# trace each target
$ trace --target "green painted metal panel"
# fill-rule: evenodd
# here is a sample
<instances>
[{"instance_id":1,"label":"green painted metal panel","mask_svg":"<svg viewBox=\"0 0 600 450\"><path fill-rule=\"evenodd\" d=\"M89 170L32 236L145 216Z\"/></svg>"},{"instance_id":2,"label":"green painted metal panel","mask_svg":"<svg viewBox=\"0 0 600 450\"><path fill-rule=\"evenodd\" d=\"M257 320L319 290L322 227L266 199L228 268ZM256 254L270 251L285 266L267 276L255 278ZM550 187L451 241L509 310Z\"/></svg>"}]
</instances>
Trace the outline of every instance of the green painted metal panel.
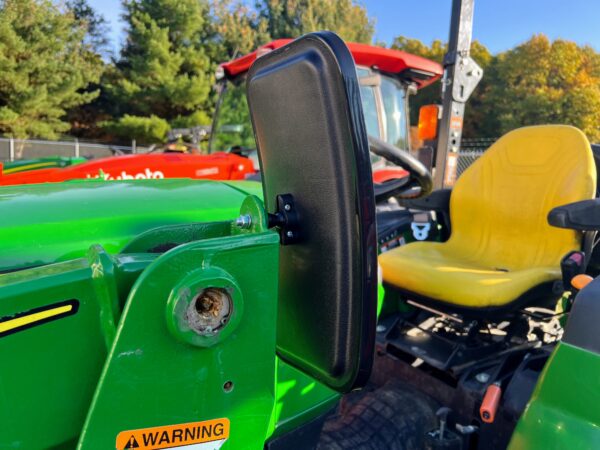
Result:
<instances>
[{"instance_id":1,"label":"green painted metal panel","mask_svg":"<svg viewBox=\"0 0 600 450\"><path fill-rule=\"evenodd\" d=\"M326 412L335 406L340 399L341 395L286 363L278 359L277 364L277 376L275 418L276 428L273 436L278 436L292 430L297 427Z\"/></svg>"},{"instance_id":2,"label":"green painted metal panel","mask_svg":"<svg viewBox=\"0 0 600 450\"><path fill-rule=\"evenodd\" d=\"M554 450L586 450L600 448L600 355L565 343L559 343L546 365L538 382L532 398L518 423L509 446L513 450Z\"/></svg>"},{"instance_id":3,"label":"green painted metal panel","mask_svg":"<svg viewBox=\"0 0 600 450\"><path fill-rule=\"evenodd\" d=\"M173 224L230 220L235 218L246 195L242 188L256 191L258 183L241 182L240 187L204 180L166 179L162 180L140 180L113 182L108 183L95 180L35 185L9 186L0 188L0 215L3 219L0 224L0 271L33 266L82 257L91 245L100 244L111 254L117 253L135 236L152 228Z\"/></svg>"},{"instance_id":4,"label":"green painted metal panel","mask_svg":"<svg viewBox=\"0 0 600 450\"><path fill-rule=\"evenodd\" d=\"M111 448L121 431L223 418L230 420L231 434L225 448L260 448L272 431L272 416L275 396L275 330L277 283L279 237L275 232L265 232L211 239L184 244L162 255L145 270L133 287L93 401L79 445L83 449ZM167 326L171 310L166 307L168 300L196 295L209 285L214 285L215 273L223 273L232 279L243 299L243 310L237 326L232 321L225 326L211 346L196 346L184 341ZM236 326L227 337L221 336L229 326ZM225 387L227 382L232 382L234 387L229 392ZM234 295L234 310L240 306Z\"/></svg>"},{"instance_id":5,"label":"green painted metal panel","mask_svg":"<svg viewBox=\"0 0 600 450\"><path fill-rule=\"evenodd\" d=\"M84 414L89 406L106 354L116 327L114 319L119 313L115 309L113 270L111 259L96 248L89 251L89 257L0 276L0 331L0 359L2 366L0 373L0 448L21 448L25 449L46 448L67 443L78 435L83 424ZM66 315L50 316L50 321L35 318L37 314L50 314L66 302L72 306ZM14 327L20 321L31 321L27 326Z\"/></svg>"},{"instance_id":6,"label":"green painted metal panel","mask_svg":"<svg viewBox=\"0 0 600 450\"><path fill-rule=\"evenodd\" d=\"M339 400L339 395L278 359L275 353L275 326L279 241L278 234L266 230L266 216L260 200L254 196L237 197L238 190L233 190L238 210L253 217L250 229L241 229L226 222L174 224L143 232L124 246L127 253L111 256L96 244L84 252L84 238L76 241L81 258L0 275L0 359L9 362L0 372L0 448L74 448L80 438L85 417L89 412L88 423L80 443L81 448L114 448L116 432L131 428L173 424L222 417L231 419L231 438L225 448L259 448L269 437L287 432L331 408ZM210 277L215 268L231 274L243 295L243 310L238 324L226 338L207 348L193 347L168 330L168 306L173 289L181 287L181 280L202 280ZM10 320L22 313L31 313L67 301L78 301L77 313L2 336L2 319ZM70 203L90 191L64 187L73 197ZM223 390L225 381L234 381L234 388L230 393ZM25 201L21 192L6 203ZM70 216L64 212L55 212L50 218ZM52 190L60 197L63 189ZM153 248L160 253L144 253ZM100 196L109 201L104 190ZM123 316L121 310L129 297Z\"/></svg>"}]
</instances>

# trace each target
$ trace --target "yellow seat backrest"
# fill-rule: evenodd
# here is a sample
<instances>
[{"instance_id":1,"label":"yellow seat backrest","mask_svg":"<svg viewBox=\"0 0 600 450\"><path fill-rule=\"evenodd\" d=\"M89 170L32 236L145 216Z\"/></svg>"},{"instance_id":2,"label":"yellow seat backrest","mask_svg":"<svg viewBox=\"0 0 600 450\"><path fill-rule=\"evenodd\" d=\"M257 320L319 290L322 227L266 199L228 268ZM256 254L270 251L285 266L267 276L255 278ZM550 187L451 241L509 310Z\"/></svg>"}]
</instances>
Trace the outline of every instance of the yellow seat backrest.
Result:
<instances>
[{"instance_id":1,"label":"yellow seat backrest","mask_svg":"<svg viewBox=\"0 0 600 450\"><path fill-rule=\"evenodd\" d=\"M462 259L476 261L481 265L496 269L516 270L539 266L557 266L560 260L568 251L581 248L580 233L552 227L547 223L547 214L553 207L595 197L596 171L589 141L581 131L574 127L561 125L545 125L521 128L504 135L491 147L459 178L452 192L450 207L452 233L446 247L447 251Z\"/></svg>"}]
</instances>

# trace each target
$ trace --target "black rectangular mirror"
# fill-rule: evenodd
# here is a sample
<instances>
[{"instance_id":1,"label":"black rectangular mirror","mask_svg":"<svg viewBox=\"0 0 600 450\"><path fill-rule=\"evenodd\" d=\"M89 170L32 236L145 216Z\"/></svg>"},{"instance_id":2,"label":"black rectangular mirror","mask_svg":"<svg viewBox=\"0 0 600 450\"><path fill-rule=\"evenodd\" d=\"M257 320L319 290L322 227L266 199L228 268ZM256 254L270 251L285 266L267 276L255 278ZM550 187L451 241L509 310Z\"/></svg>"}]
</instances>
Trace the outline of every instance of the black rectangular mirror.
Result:
<instances>
[{"instance_id":1,"label":"black rectangular mirror","mask_svg":"<svg viewBox=\"0 0 600 450\"><path fill-rule=\"evenodd\" d=\"M371 369L374 347L376 316L377 264L374 198L366 128L364 122L355 65L350 52L340 38L328 31L306 35L259 58L249 71L247 82L248 102L260 159L265 202L268 212L277 216L282 240L280 256L280 289L278 309L277 349L280 357L338 391L348 391L366 383Z\"/></svg>"}]
</instances>

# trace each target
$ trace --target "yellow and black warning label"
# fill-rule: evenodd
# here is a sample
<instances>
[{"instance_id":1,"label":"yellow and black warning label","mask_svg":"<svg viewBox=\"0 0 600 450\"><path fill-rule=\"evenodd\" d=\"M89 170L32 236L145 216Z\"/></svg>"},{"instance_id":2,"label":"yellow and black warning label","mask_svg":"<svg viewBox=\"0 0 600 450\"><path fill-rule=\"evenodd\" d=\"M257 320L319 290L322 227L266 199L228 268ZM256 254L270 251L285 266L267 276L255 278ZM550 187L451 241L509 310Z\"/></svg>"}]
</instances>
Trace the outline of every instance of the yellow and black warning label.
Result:
<instances>
[{"instance_id":1,"label":"yellow and black warning label","mask_svg":"<svg viewBox=\"0 0 600 450\"><path fill-rule=\"evenodd\" d=\"M56 320L72 315L77 313L79 306L78 300L73 299L44 306L15 314L5 317L0 317L0 337L6 336L24 330Z\"/></svg>"},{"instance_id":2,"label":"yellow and black warning label","mask_svg":"<svg viewBox=\"0 0 600 450\"><path fill-rule=\"evenodd\" d=\"M217 450L228 440L230 423L226 417L207 421L180 424L125 431L119 433L116 440L116 450L132 449L147 450L170 449L201 450Z\"/></svg>"}]
</instances>

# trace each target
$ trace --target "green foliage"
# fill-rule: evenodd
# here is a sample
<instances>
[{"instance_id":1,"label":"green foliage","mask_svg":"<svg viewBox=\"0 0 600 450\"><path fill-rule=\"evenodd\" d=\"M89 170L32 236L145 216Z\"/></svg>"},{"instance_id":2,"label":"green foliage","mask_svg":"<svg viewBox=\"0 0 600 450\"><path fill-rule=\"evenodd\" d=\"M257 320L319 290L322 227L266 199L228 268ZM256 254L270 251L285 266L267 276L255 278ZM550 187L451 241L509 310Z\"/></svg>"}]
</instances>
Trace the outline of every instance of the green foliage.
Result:
<instances>
[{"instance_id":1,"label":"green foliage","mask_svg":"<svg viewBox=\"0 0 600 450\"><path fill-rule=\"evenodd\" d=\"M67 9L71 11L75 19L81 23L86 29L85 43L89 45L95 54L103 56L107 58L111 56L110 42L108 37L109 35L109 25L105 18L97 13L89 4L87 0L70 0L66 2Z\"/></svg>"},{"instance_id":2,"label":"green foliage","mask_svg":"<svg viewBox=\"0 0 600 450\"><path fill-rule=\"evenodd\" d=\"M211 125L211 120L207 113L203 111L198 110L191 114L186 116L179 116L171 121L170 124L172 128L192 128L196 126L205 125Z\"/></svg>"},{"instance_id":3,"label":"green foliage","mask_svg":"<svg viewBox=\"0 0 600 450\"><path fill-rule=\"evenodd\" d=\"M141 143L151 143L162 142L166 139L170 126L167 121L154 115L147 117L134 116L130 115L126 115L115 121L106 122L101 125L110 133L118 137L125 139L135 139Z\"/></svg>"},{"instance_id":4,"label":"green foliage","mask_svg":"<svg viewBox=\"0 0 600 450\"><path fill-rule=\"evenodd\" d=\"M214 71L219 63L238 57L273 39L283 37L295 37L307 32L322 29L332 29L349 41L370 42L373 32L373 24L363 7L350 0L293 0L282 2L260 0L253 9L241 0L124 0L128 37L118 62L106 72L103 82L104 94L97 104L117 119L103 123L105 131L127 138L127 124L132 125L131 134L140 132L136 122L118 119L127 115L140 118L154 115L163 119L173 127L184 127L207 123L217 97L211 89ZM245 99L227 96L222 109L224 116L222 123L248 123L248 117L241 118L235 107L246 108ZM253 145L251 130L245 125L243 135L220 134L217 144L224 146L231 144ZM86 0L70 0L75 3ZM158 135L149 132L148 137Z\"/></svg>"},{"instance_id":5,"label":"green foliage","mask_svg":"<svg viewBox=\"0 0 600 450\"><path fill-rule=\"evenodd\" d=\"M71 127L63 119L67 110L90 101L98 95L98 91L85 91L87 86L98 81L102 70L102 63L85 41L86 27L70 11L60 8L48 0L3 0L0 12L0 132L19 138L33 137L54 138Z\"/></svg>"},{"instance_id":6,"label":"green foliage","mask_svg":"<svg viewBox=\"0 0 600 450\"><path fill-rule=\"evenodd\" d=\"M83 0L0 0L0 132L21 138L32 136L54 138L69 129L75 134L98 137L97 124L102 125L102 132L128 140L134 137L145 144L163 140L169 127L185 128L210 124L216 98L213 74L218 64L247 53L273 39L298 36L308 32L323 29L335 31L348 41L372 42L374 23L357 0L256 0L254 8L245 0L123 0L127 30L127 39L118 60L110 63L103 62L109 57L106 22ZM473 41L471 55L485 70L484 78L467 104L464 129L465 136L497 136L511 129L529 124L568 123L583 129L591 140L600 142L600 55L591 48L562 40L551 41L543 35L537 35L515 48L494 56L479 42ZM243 89L231 86L223 101L214 147L223 149L233 145L254 146ZM401 36L395 39L391 47L441 62L447 47L440 39L428 44ZM415 124L420 105L439 102L440 84L436 83L419 92L411 101L411 121ZM221 133L222 125L243 125L240 133Z\"/></svg>"},{"instance_id":7,"label":"green foliage","mask_svg":"<svg viewBox=\"0 0 600 450\"><path fill-rule=\"evenodd\" d=\"M583 130L591 141L600 141L600 55L588 47L579 47L575 43L562 40L551 42L545 35L536 35L526 42L497 56L490 67L481 110L483 126L481 132L488 135L499 135L519 126L549 123L561 123L573 125Z\"/></svg>"},{"instance_id":8,"label":"green foliage","mask_svg":"<svg viewBox=\"0 0 600 450\"><path fill-rule=\"evenodd\" d=\"M273 39L282 38L297 37L311 31L327 30L334 31L347 41L367 43L371 42L374 30L374 22L368 17L366 9L354 0L262 0L259 4L259 10L263 18L267 21L269 34Z\"/></svg>"},{"instance_id":9,"label":"green foliage","mask_svg":"<svg viewBox=\"0 0 600 450\"><path fill-rule=\"evenodd\" d=\"M125 0L124 5L126 10L125 19L128 25L128 38L116 67L106 85L107 92L115 107L113 113L117 116L128 114L135 116L157 116L168 122L194 114L198 110L207 111L210 107L210 94L215 66L211 62L205 50L206 29L208 28L208 2L193 0Z\"/></svg>"},{"instance_id":10,"label":"green foliage","mask_svg":"<svg viewBox=\"0 0 600 450\"><path fill-rule=\"evenodd\" d=\"M240 0L211 0L211 24L212 28L211 43L207 48L211 53L211 58L218 64L252 52L259 46L269 42L271 38L267 31L268 25L266 20Z\"/></svg>"},{"instance_id":11,"label":"green foliage","mask_svg":"<svg viewBox=\"0 0 600 450\"><path fill-rule=\"evenodd\" d=\"M600 141L600 55L588 46L579 47L573 42L558 40L551 42L545 35L536 35L526 42L494 57L483 45L474 40L470 54L485 71L483 79L467 103L464 125L464 136L496 137L520 126L550 123L561 123L574 125L583 130L591 141ZM438 40L428 46L417 40L398 36L391 47L441 62L447 46ZM424 104L438 103L440 96L439 82L419 92L412 102L411 121L416 124L419 107Z\"/></svg>"}]
</instances>

